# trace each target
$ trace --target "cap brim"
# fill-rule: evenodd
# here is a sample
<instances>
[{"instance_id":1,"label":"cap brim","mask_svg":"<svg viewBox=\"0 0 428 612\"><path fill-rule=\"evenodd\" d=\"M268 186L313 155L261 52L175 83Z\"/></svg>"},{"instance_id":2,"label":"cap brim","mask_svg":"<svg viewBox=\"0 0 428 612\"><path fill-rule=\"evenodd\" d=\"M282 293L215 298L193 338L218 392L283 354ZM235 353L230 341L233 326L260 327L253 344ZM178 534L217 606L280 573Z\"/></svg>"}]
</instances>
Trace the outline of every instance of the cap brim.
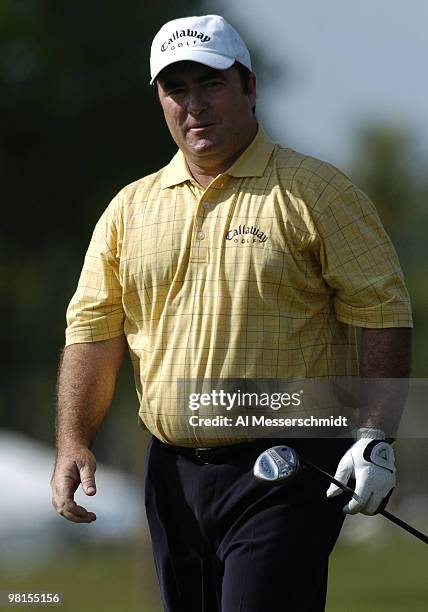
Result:
<instances>
[{"instance_id":1,"label":"cap brim","mask_svg":"<svg viewBox=\"0 0 428 612\"><path fill-rule=\"evenodd\" d=\"M190 61L198 63L220 70L225 70L231 67L236 61L234 57L221 55L205 50L183 50L175 56L173 61L168 62L157 70L155 75L153 75L150 81L150 85L152 85L161 72L167 67L175 63L183 61Z\"/></svg>"}]
</instances>

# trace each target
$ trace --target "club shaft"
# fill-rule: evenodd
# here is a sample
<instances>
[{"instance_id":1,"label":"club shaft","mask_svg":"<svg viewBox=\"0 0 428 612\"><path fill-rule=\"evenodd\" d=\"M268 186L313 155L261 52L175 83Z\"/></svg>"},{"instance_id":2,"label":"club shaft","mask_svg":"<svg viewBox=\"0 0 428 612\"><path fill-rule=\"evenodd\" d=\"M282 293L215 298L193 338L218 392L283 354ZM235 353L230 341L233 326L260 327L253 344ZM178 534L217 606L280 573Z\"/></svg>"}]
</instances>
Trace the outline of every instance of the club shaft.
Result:
<instances>
[{"instance_id":1,"label":"club shaft","mask_svg":"<svg viewBox=\"0 0 428 612\"><path fill-rule=\"evenodd\" d=\"M428 536L419 531L407 523L385 509L378 512L383 516L395 524L413 535L428 545ZM327 478L342 490L351 494L352 494L355 499L357 496L352 488L342 483L321 468L301 457L300 458L301 463L307 466L311 469L321 474Z\"/></svg>"},{"instance_id":2,"label":"club shaft","mask_svg":"<svg viewBox=\"0 0 428 612\"><path fill-rule=\"evenodd\" d=\"M349 493L356 497L356 495L353 489L339 481L327 472L321 468L313 464L307 460L300 457L300 462L306 465L313 470L323 475L327 478L333 483L344 491Z\"/></svg>"},{"instance_id":3,"label":"club shaft","mask_svg":"<svg viewBox=\"0 0 428 612\"><path fill-rule=\"evenodd\" d=\"M428 536L427 536L399 518L395 515L384 509L379 512L389 520L399 526L413 535L428 545Z\"/></svg>"}]
</instances>

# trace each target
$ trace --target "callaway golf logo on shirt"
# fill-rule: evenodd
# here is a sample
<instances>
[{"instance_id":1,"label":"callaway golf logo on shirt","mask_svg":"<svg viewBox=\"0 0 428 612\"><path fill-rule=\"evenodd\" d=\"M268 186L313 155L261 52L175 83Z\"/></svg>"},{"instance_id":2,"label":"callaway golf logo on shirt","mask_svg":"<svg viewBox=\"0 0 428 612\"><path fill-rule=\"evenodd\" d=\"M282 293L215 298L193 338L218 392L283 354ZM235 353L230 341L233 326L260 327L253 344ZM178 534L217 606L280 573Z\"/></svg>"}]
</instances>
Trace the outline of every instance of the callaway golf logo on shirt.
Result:
<instances>
[{"instance_id":1,"label":"callaway golf logo on shirt","mask_svg":"<svg viewBox=\"0 0 428 612\"><path fill-rule=\"evenodd\" d=\"M238 228L230 229L226 234L226 240L230 241L232 240L236 243L265 243L269 238L261 229L253 225L249 226L244 224L237 227Z\"/></svg>"},{"instance_id":2,"label":"callaway golf logo on shirt","mask_svg":"<svg viewBox=\"0 0 428 612\"><path fill-rule=\"evenodd\" d=\"M169 50L172 51L177 47L191 46L210 41L211 37L203 33L196 30L186 29L185 31L184 29L179 31L174 32L172 36L166 41L162 43L161 48L162 52L166 51L169 46ZM175 42L182 37L192 38L195 40L185 41L181 41L177 43Z\"/></svg>"}]
</instances>

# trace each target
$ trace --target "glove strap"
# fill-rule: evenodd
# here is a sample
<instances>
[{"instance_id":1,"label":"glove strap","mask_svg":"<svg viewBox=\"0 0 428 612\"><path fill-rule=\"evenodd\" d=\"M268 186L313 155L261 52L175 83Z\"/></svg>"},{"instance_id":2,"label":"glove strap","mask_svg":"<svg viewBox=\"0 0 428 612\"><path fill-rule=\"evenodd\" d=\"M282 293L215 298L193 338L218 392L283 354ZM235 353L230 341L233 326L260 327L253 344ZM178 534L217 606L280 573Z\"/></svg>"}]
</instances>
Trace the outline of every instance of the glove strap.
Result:
<instances>
[{"instance_id":1,"label":"glove strap","mask_svg":"<svg viewBox=\"0 0 428 612\"><path fill-rule=\"evenodd\" d=\"M394 452L391 446L385 442L377 440L373 440L368 443L363 452L363 456L366 461L388 470L393 474L395 471L395 461Z\"/></svg>"},{"instance_id":2,"label":"glove strap","mask_svg":"<svg viewBox=\"0 0 428 612\"><path fill-rule=\"evenodd\" d=\"M363 438L368 438L374 440L385 440L386 436L384 431L380 429L372 428L359 428L357 431L357 440L359 440Z\"/></svg>"}]
</instances>

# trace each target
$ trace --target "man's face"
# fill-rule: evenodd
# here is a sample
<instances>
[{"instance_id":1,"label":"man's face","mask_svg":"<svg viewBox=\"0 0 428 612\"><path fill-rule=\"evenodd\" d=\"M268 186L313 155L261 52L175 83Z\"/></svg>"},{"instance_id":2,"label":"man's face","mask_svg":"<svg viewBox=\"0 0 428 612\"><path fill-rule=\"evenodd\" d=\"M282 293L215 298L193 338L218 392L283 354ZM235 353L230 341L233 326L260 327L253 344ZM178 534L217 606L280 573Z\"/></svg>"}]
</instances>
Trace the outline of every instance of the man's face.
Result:
<instances>
[{"instance_id":1,"label":"man's face","mask_svg":"<svg viewBox=\"0 0 428 612\"><path fill-rule=\"evenodd\" d=\"M226 70L216 70L198 63L186 61L173 64L162 71L157 81L158 93L168 127L175 142L183 152L187 160L202 166L220 164L231 158L244 147L248 145L254 132L255 120L252 110L256 99L256 86L254 73L250 75L248 93L244 92L240 75L237 69L233 67Z\"/></svg>"}]
</instances>

